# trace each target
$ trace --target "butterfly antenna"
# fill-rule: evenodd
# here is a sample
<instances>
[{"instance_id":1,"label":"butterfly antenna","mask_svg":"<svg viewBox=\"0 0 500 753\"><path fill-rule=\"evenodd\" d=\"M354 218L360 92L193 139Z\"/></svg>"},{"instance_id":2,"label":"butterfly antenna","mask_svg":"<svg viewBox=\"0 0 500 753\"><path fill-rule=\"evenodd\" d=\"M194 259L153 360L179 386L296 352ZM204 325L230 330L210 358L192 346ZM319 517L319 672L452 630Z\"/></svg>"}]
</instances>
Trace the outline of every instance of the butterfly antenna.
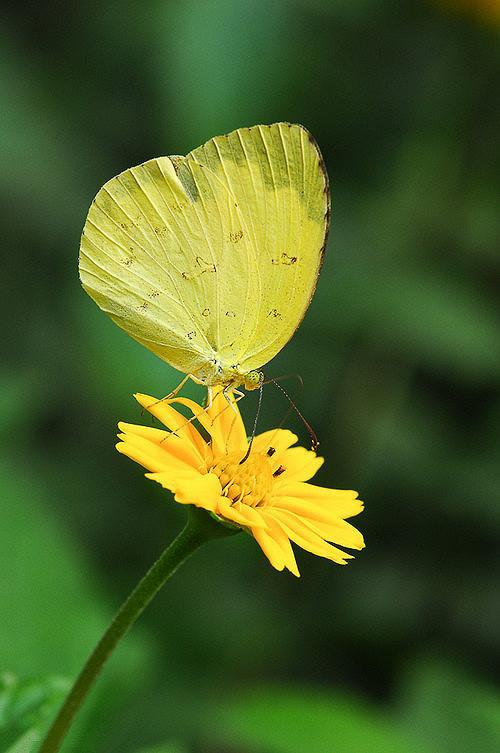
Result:
<instances>
[{"instance_id":1,"label":"butterfly antenna","mask_svg":"<svg viewBox=\"0 0 500 753\"><path fill-rule=\"evenodd\" d=\"M275 382L281 381L279 382L289 379L297 379L302 387L304 386L303 379L300 374L296 373L290 373L292 374L287 374L279 376L274 379L270 378L264 381L263 384L268 384L272 382L277 383Z\"/></svg>"},{"instance_id":2,"label":"butterfly antenna","mask_svg":"<svg viewBox=\"0 0 500 753\"><path fill-rule=\"evenodd\" d=\"M314 430L310 424L305 418L294 402L283 387L274 379L271 378L269 381L275 384L276 387L280 390L290 403L290 407L289 411L293 409L299 417L303 423L307 430L310 436L311 442L311 448L314 452L318 449L319 445L319 441L317 436Z\"/></svg>"},{"instance_id":3,"label":"butterfly antenna","mask_svg":"<svg viewBox=\"0 0 500 753\"><path fill-rule=\"evenodd\" d=\"M252 430L251 438L245 455L239 464L243 464L248 458L250 454L255 436L259 417L261 409L263 392L264 380L262 380L259 385L259 393L257 409Z\"/></svg>"}]
</instances>

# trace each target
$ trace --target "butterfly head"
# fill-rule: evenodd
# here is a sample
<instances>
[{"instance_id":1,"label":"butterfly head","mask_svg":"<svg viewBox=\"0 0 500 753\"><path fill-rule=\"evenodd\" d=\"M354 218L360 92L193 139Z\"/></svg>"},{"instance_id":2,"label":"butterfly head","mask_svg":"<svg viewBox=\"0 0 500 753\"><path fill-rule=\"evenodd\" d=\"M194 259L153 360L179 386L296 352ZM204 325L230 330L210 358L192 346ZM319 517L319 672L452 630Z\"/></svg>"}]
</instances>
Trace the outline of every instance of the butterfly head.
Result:
<instances>
[{"instance_id":1,"label":"butterfly head","mask_svg":"<svg viewBox=\"0 0 500 753\"><path fill-rule=\"evenodd\" d=\"M249 372L243 376L243 384L245 389L249 391L259 389L262 384L264 380L264 375L262 372L255 370Z\"/></svg>"}]
</instances>

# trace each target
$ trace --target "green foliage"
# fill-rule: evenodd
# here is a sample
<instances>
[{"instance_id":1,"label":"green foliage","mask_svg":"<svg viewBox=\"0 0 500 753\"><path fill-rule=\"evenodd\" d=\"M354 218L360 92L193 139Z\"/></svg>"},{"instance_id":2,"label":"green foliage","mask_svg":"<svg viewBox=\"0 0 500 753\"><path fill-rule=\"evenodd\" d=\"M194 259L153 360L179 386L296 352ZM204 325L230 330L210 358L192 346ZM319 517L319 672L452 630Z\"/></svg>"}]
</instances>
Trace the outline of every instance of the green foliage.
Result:
<instances>
[{"instance_id":1,"label":"green foliage","mask_svg":"<svg viewBox=\"0 0 500 753\"><path fill-rule=\"evenodd\" d=\"M360 703L351 697L336 695L307 688L279 688L267 687L250 693L244 692L234 700L227 703L214 718L214 733L221 741L230 740L235 748L254 753L329 753L337 750L343 753L385 753L389 750L393 753L416 753L419 749L410 742L400 730L381 714Z\"/></svg>"},{"instance_id":2,"label":"green foliage","mask_svg":"<svg viewBox=\"0 0 500 753\"><path fill-rule=\"evenodd\" d=\"M186 748L176 743L166 743L144 749L144 748L136 753L186 753Z\"/></svg>"},{"instance_id":3,"label":"green foliage","mask_svg":"<svg viewBox=\"0 0 500 753\"><path fill-rule=\"evenodd\" d=\"M500 747L500 699L494 689L473 678L461 668L439 661L423 660L412 669L402 692L402 717L404 722L413 733L431 753L469 753L474 750L483 753L496 753Z\"/></svg>"},{"instance_id":4,"label":"green foliage","mask_svg":"<svg viewBox=\"0 0 500 753\"><path fill-rule=\"evenodd\" d=\"M37 745L39 742L39 735L36 730L29 731L16 741L5 753L35 753Z\"/></svg>"},{"instance_id":5,"label":"green foliage","mask_svg":"<svg viewBox=\"0 0 500 753\"><path fill-rule=\"evenodd\" d=\"M69 683L65 679L54 677L48 677L39 679L21 680L14 675L5 673L0 679L0 750L10 753L31 753L47 723L55 712L69 689Z\"/></svg>"},{"instance_id":6,"label":"green foliage","mask_svg":"<svg viewBox=\"0 0 500 753\"><path fill-rule=\"evenodd\" d=\"M407 673L402 689L399 706L385 709L360 701L353 696L341 695L308 687L284 687L268 686L251 690L245 689L235 697L225 699L216 704L211 718L208 739L215 741L214 750L225 741L246 753L326 753L338 751L345 753L468 753L475 750L483 753L496 753L500 746L500 699L492 689L469 677L467 673L441 660L424 658Z\"/></svg>"},{"instance_id":7,"label":"green foliage","mask_svg":"<svg viewBox=\"0 0 500 753\"><path fill-rule=\"evenodd\" d=\"M2 507L2 533L4 538L0 553L0 569L3 573L2 602L10 607L1 617L0 666L9 669L4 678L3 693L0 700L0 725L6 725L6 734L10 741L11 727L21 730L40 727L53 716L69 685L69 680L51 679L38 680L35 676L53 669L73 678L111 617L110 604L105 610L102 598L88 570L81 550L48 513L50 502L39 478L37 483L26 474L21 479L4 464L0 468L0 476L3 494ZM120 650L112 660L102 681L93 693L78 725L75 735L75 746L83 733L90 742L109 722L119 707L138 691L149 670L148 651L136 634ZM11 672L36 679L19 682ZM71 744L65 749L72 750Z\"/></svg>"}]
</instances>

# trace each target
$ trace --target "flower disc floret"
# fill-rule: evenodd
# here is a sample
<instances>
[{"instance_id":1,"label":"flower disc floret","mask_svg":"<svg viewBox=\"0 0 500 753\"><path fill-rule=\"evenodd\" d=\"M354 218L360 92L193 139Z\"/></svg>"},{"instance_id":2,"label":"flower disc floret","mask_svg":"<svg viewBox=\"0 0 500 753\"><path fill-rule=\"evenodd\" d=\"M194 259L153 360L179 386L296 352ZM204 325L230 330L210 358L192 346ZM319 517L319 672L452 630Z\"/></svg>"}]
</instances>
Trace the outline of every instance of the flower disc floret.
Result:
<instances>
[{"instance_id":1,"label":"flower disc floret","mask_svg":"<svg viewBox=\"0 0 500 753\"><path fill-rule=\"evenodd\" d=\"M273 473L268 456L260 453L251 454L242 464L241 452L221 458L209 471L218 477L221 484L223 495L227 496L232 502L240 502L251 507L257 507L265 502L267 496L273 486Z\"/></svg>"}]
</instances>

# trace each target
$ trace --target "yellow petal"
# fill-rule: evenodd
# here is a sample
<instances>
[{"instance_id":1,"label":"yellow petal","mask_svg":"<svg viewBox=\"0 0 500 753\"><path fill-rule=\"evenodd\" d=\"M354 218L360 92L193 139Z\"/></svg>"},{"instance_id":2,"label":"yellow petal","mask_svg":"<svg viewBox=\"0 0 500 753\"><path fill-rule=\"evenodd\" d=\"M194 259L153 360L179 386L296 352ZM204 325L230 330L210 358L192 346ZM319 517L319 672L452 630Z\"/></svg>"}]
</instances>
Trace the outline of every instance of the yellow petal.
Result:
<instances>
[{"instance_id":1,"label":"yellow petal","mask_svg":"<svg viewBox=\"0 0 500 753\"><path fill-rule=\"evenodd\" d=\"M222 436L225 437L227 450L228 454L234 452L240 451L245 452L248 444L246 430L235 398L232 391L227 391L224 395L222 387L214 391L211 408L207 408L207 414L212 422L217 425Z\"/></svg>"},{"instance_id":2,"label":"yellow petal","mask_svg":"<svg viewBox=\"0 0 500 753\"><path fill-rule=\"evenodd\" d=\"M320 487L307 483L292 481L277 485L273 490L273 498L285 497L296 500L297 511L300 515L302 509L310 509L315 515L322 515L323 511L333 510L340 518L344 519L356 515L363 510L364 506L362 501L358 499L357 492L350 490L339 490Z\"/></svg>"},{"instance_id":3,"label":"yellow petal","mask_svg":"<svg viewBox=\"0 0 500 753\"><path fill-rule=\"evenodd\" d=\"M246 526L251 528L258 527L266 527L266 523L264 517L258 510L240 502L231 504L231 509L235 510L247 521Z\"/></svg>"},{"instance_id":4,"label":"yellow petal","mask_svg":"<svg viewBox=\"0 0 500 753\"><path fill-rule=\"evenodd\" d=\"M148 395L137 393L134 396L141 406L147 410L172 431L174 431L181 437L187 439L192 442L199 452L201 457L204 458L206 445L205 441L193 425L187 418L170 406L171 400L163 399L159 400ZM198 406L197 407L200 411L204 410Z\"/></svg>"},{"instance_id":5,"label":"yellow petal","mask_svg":"<svg viewBox=\"0 0 500 753\"><path fill-rule=\"evenodd\" d=\"M325 540L350 549L361 550L365 547L364 538L360 531L351 524L344 520L341 520L332 525L308 520L308 524Z\"/></svg>"},{"instance_id":6,"label":"yellow petal","mask_svg":"<svg viewBox=\"0 0 500 753\"><path fill-rule=\"evenodd\" d=\"M217 477L213 474L208 474L202 475L194 473L175 476L175 474L163 472L165 473L158 473L146 474L147 477L155 481L170 491L174 492L176 501L182 504L191 504L215 512L217 511L217 506L221 492L220 484Z\"/></svg>"},{"instance_id":7,"label":"yellow petal","mask_svg":"<svg viewBox=\"0 0 500 753\"><path fill-rule=\"evenodd\" d=\"M268 515L273 517L280 527L289 538L305 550L317 555L331 560L339 564L346 564L347 559L352 559L352 555L346 553L326 542L318 535L309 529L299 517L287 512L280 510L269 510Z\"/></svg>"},{"instance_id":8,"label":"yellow petal","mask_svg":"<svg viewBox=\"0 0 500 753\"><path fill-rule=\"evenodd\" d=\"M316 456L315 452L306 449L302 447L293 447L284 451L279 458L281 464L285 470L279 478L278 485L291 481L299 481L303 482L307 481L315 475L324 462L324 458Z\"/></svg>"},{"instance_id":9,"label":"yellow petal","mask_svg":"<svg viewBox=\"0 0 500 753\"><path fill-rule=\"evenodd\" d=\"M271 447L274 448L276 456L298 441L298 437L289 430L279 429L272 429L256 436L253 443L252 450L258 452L265 454Z\"/></svg>"},{"instance_id":10,"label":"yellow petal","mask_svg":"<svg viewBox=\"0 0 500 753\"><path fill-rule=\"evenodd\" d=\"M192 443L188 440L172 433L148 427L139 426L120 422L118 425L122 433L118 436L121 440L147 452L159 462L169 463L173 459L178 460L183 464L187 464L194 468L206 467L206 463ZM150 470L155 470L156 468L151 467Z\"/></svg>"},{"instance_id":11,"label":"yellow petal","mask_svg":"<svg viewBox=\"0 0 500 753\"><path fill-rule=\"evenodd\" d=\"M140 425L132 424L121 421L118 423L118 427L121 432L126 433L126 432L135 434L151 441L156 444L160 444L164 438L170 435L170 432L158 428Z\"/></svg>"},{"instance_id":12,"label":"yellow petal","mask_svg":"<svg viewBox=\"0 0 500 753\"><path fill-rule=\"evenodd\" d=\"M188 398L176 397L170 402L182 405L188 408L211 437L213 450L215 455L220 455L227 454L227 439L222 430L220 422L212 419L207 410ZM188 420L183 417L184 421Z\"/></svg>"},{"instance_id":13,"label":"yellow petal","mask_svg":"<svg viewBox=\"0 0 500 753\"><path fill-rule=\"evenodd\" d=\"M300 575L292 548L290 542L289 538L284 532L282 528L273 519L266 516L267 528L265 532L269 534L269 535L280 548L284 561L285 567L297 577L300 577ZM253 531L255 537L258 531Z\"/></svg>"},{"instance_id":14,"label":"yellow petal","mask_svg":"<svg viewBox=\"0 0 500 753\"><path fill-rule=\"evenodd\" d=\"M118 436L123 440L116 444L117 451L143 466L145 468L150 471L157 472L164 470L168 465L168 456L164 453L162 454L154 445L143 440L141 442L139 437L129 438L122 434ZM179 461L173 461L181 472L183 468L190 468L187 464L183 464Z\"/></svg>"},{"instance_id":15,"label":"yellow petal","mask_svg":"<svg viewBox=\"0 0 500 753\"><path fill-rule=\"evenodd\" d=\"M264 529L257 529L251 532L272 566L279 571L283 570L285 566L285 558L283 550L274 537Z\"/></svg>"},{"instance_id":16,"label":"yellow petal","mask_svg":"<svg viewBox=\"0 0 500 753\"><path fill-rule=\"evenodd\" d=\"M144 477L155 481L158 483L164 488L174 493L182 481L189 483L191 481L195 483L198 475L195 471L186 471L183 473L178 470L172 468L167 470L163 470L159 472L154 472L146 473Z\"/></svg>"},{"instance_id":17,"label":"yellow petal","mask_svg":"<svg viewBox=\"0 0 500 753\"><path fill-rule=\"evenodd\" d=\"M274 508L284 509L315 522L323 523L332 525L344 520L345 516L338 511L344 512L343 505L342 496L339 495L340 502L339 506L335 503L335 499L331 497L322 501L304 499L281 494L273 494L268 503L269 507ZM362 502L357 499L353 501L359 504L358 513L362 510L363 506Z\"/></svg>"},{"instance_id":18,"label":"yellow petal","mask_svg":"<svg viewBox=\"0 0 500 753\"><path fill-rule=\"evenodd\" d=\"M273 501L268 509L280 510L285 513L290 513L302 521L305 526L325 540L350 548L359 550L364 548L364 540L362 534L352 525L337 515L334 509L315 511L310 509L308 503L286 497L281 497Z\"/></svg>"},{"instance_id":19,"label":"yellow petal","mask_svg":"<svg viewBox=\"0 0 500 753\"><path fill-rule=\"evenodd\" d=\"M265 523L261 516L255 513L252 509L245 505L235 505L230 503L227 497L221 496L218 502L218 514L230 521L247 528L256 528L265 527Z\"/></svg>"}]
</instances>

